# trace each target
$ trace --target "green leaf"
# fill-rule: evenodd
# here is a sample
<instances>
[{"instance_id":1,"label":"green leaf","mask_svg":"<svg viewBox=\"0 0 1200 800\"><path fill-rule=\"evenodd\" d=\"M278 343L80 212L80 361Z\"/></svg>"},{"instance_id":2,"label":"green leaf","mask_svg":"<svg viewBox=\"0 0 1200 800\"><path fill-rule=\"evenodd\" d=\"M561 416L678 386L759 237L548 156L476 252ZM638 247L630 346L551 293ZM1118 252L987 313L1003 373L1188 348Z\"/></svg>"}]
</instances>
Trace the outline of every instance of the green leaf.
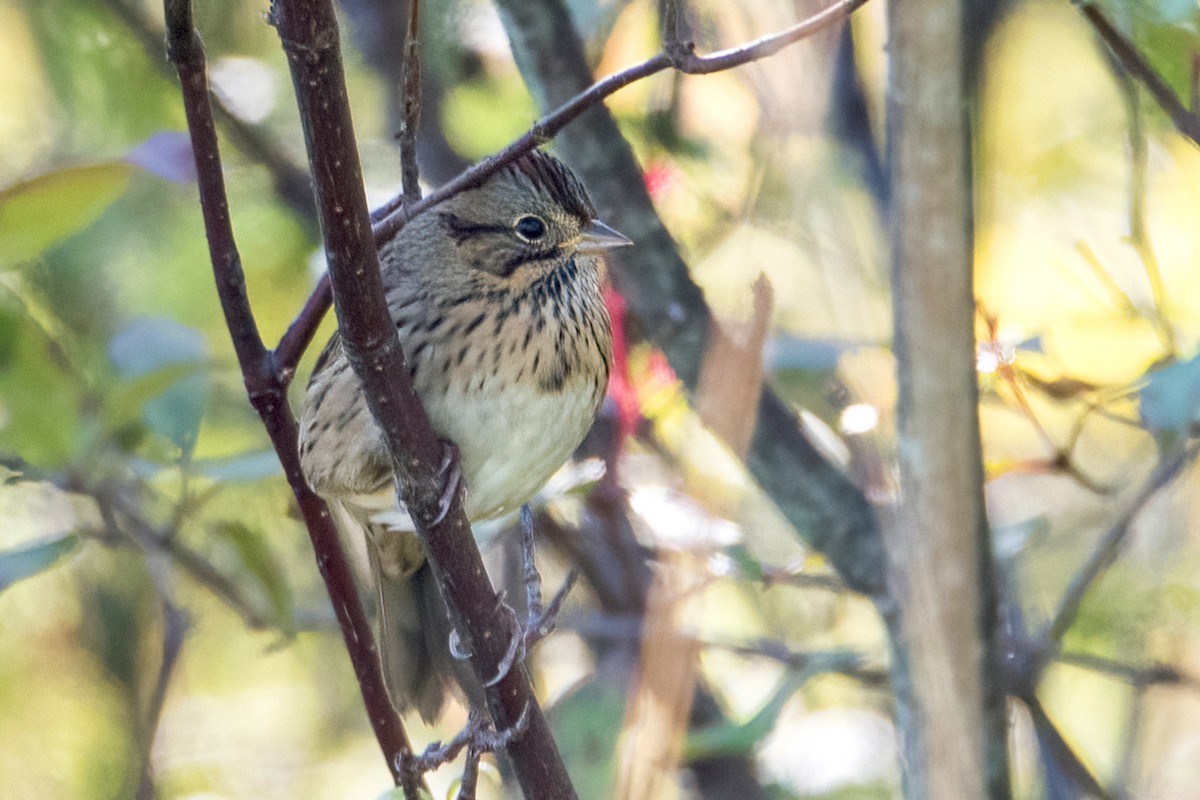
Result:
<instances>
[{"instance_id":1,"label":"green leaf","mask_svg":"<svg viewBox=\"0 0 1200 800\"><path fill-rule=\"evenodd\" d=\"M41 467L56 468L70 459L82 437L79 411L83 388L77 376L64 367L63 345L21 307L4 302L10 297L0 291L0 329L6 332L6 338L0 348L3 360L0 370L0 449L20 455L25 461Z\"/></svg>"},{"instance_id":2,"label":"green leaf","mask_svg":"<svg viewBox=\"0 0 1200 800\"><path fill-rule=\"evenodd\" d=\"M751 581L762 581L765 577L763 566L751 553L747 547L739 544L724 548L725 555L733 561L741 574Z\"/></svg>"},{"instance_id":3,"label":"green leaf","mask_svg":"<svg viewBox=\"0 0 1200 800\"><path fill-rule=\"evenodd\" d=\"M142 318L133 321L113 337L109 346L109 355L122 378L130 379L140 377L169 365L201 362L208 356L204 336L198 331L168 318Z\"/></svg>"},{"instance_id":4,"label":"green leaf","mask_svg":"<svg viewBox=\"0 0 1200 800\"><path fill-rule=\"evenodd\" d=\"M109 429L116 430L131 424L141 418L143 407L153 399L167 391L182 379L195 374L202 366L197 364L180 363L169 365L117 385L106 397L104 420Z\"/></svg>"},{"instance_id":5,"label":"green leaf","mask_svg":"<svg viewBox=\"0 0 1200 800\"><path fill-rule=\"evenodd\" d=\"M616 748L623 721L627 699L624 688L613 683L603 675L597 674L559 700L549 712L548 717L557 743L581 800L608 800L612 795L616 779Z\"/></svg>"},{"instance_id":6,"label":"green leaf","mask_svg":"<svg viewBox=\"0 0 1200 800\"><path fill-rule=\"evenodd\" d=\"M210 389L210 380L207 372L195 371L207 360L207 348L203 335L198 331L173 320L161 318L146 318L134 321L112 338L109 347L109 355L120 377L132 383L142 383L137 389L130 389L131 396L135 397L155 380L145 381L149 376L184 365L190 367L186 374L179 377L141 404L141 418L151 430L170 439L185 453L189 453L194 444Z\"/></svg>"},{"instance_id":7,"label":"green leaf","mask_svg":"<svg viewBox=\"0 0 1200 800\"><path fill-rule=\"evenodd\" d=\"M804 676L800 674L789 674L780 683L771 697L751 719L742 724L728 722L693 731L689 734L685 748L685 758L690 761L715 755L741 754L749 751L772 732L786 703L803 683Z\"/></svg>"},{"instance_id":8,"label":"green leaf","mask_svg":"<svg viewBox=\"0 0 1200 800\"><path fill-rule=\"evenodd\" d=\"M29 545L0 552L0 591L4 591L17 582L47 570L75 548L79 541L79 536L72 534L67 536L39 541Z\"/></svg>"},{"instance_id":9,"label":"green leaf","mask_svg":"<svg viewBox=\"0 0 1200 800\"><path fill-rule=\"evenodd\" d=\"M133 168L129 163L115 162L66 169L48 173L0 191L0 266L11 265L34 258L62 240L89 226L126 190Z\"/></svg>"},{"instance_id":10,"label":"green leaf","mask_svg":"<svg viewBox=\"0 0 1200 800\"><path fill-rule=\"evenodd\" d=\"M239 522L223 521L212 526L212 533L233 547L241 562L241 566L254 581L254 588L265 600L276 623L289 635L294 632L293 604L290 588L285 579L286 571L266 545L266 536Z\"/></svg>"}]
</instances>

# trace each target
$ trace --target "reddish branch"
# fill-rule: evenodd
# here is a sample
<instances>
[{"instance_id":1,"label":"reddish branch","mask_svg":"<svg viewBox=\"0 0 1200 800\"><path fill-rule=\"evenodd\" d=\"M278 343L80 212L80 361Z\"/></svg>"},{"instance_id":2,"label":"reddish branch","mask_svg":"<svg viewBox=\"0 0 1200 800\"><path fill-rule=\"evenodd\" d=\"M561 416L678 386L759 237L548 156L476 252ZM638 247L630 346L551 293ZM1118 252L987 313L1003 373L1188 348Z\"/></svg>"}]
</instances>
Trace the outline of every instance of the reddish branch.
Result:
<instances>
[{"instance_id":1,"label":"reddish branch","mask_svg":"<svg viewBox=\"0 0 1200 800\"><path fill-rule=\"evenodd\" d=\"M443 450L412 387L396 331L385 302L377 250L371 230L341 60L336 21L330 0L279 0L272 5L271 16L289 60L315 186L339 326L347 356L362 385L367 403L379 424L392 457L399 492L426 546L430 564L439 580L459 636L461 648L471 654L471 664L484 688L487 709L497 731L520 730L506 745L526 798L568 799L576 796L522 664L511 665L511 638L522 635L514 615L493 590L464 511L461 483L453 479L447 486Z\"/></svg>"},{"instance_id":2,"label":"reddish branch","mask_svg":"<svg viewBox=\"0 0 1200 800\"><path fill-rule=\"evenodd\" d=\"M352 573L342 551L326 505L308 487L301 472L297 449L297 425L286 398L287 380L276 370L271 352L265 348L249 303L241 261L232 232L201 42L195 29L189 0L164 0L169 56L179 75L197 171L201 205L219 297L250 400L260 416L280 460L303 517L357 677L372 727L397 781L400 777L399 760L412 752L405 731L388 698L372 632L355 588Z\"/></svg>"}]
</instances>

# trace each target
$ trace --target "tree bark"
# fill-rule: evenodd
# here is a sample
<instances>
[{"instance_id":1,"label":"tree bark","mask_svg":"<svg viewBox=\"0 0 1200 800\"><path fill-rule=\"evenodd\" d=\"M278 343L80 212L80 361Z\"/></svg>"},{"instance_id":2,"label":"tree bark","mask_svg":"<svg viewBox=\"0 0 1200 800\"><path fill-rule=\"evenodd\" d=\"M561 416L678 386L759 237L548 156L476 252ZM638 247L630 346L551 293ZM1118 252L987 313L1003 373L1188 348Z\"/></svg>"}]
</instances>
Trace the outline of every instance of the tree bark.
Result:
<instances>
[{"instance_id":1,"label":"tree bark","mask_svg":"<svg viewBox=\"0 0 1200 800\"><path fill-rule=\"evenodd\" d=\"M900 497L890 549L894 597L898 604L897 660L908 667L895 675L903 732L906 796L932 800L998 799L1009 797L1005 702L994 644L997 618L994 568L984 505L974 334L972 190L964 58L963 7L959 0L893 0L889 4L889 145L893 195L891 242L895 341L899 389L898 410Z\"/></svg>"}]
</instances>

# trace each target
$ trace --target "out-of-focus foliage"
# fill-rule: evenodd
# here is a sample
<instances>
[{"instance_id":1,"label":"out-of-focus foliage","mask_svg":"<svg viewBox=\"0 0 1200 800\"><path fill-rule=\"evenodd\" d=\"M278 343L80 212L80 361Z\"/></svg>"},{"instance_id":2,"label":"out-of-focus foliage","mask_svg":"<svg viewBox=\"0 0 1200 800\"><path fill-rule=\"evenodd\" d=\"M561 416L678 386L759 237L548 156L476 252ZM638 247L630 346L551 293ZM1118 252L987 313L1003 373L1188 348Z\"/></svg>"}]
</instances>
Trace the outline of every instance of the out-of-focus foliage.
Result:
<instances>
[{"instance_id":1,"label":"out-of-focus foliage","mask_svg":"<svg viewBox=\"0 0 1200 800\"><path fill-rule=\"evenodd\" d=\"M177 90L162 56L160 8L152 3L11 0L0 7L0 415L0 784L9 798L131 798L148 779L159 797L377 798L389 784L288 490L242 387L212 284ZM984 48L977 110L978 280L985 449L996 545L1029 627L1043 625L1087 554L1163 455L1179 451L1196 419L1200 334L1200 155L1113 66L1069 3L1011 3ZM840 99L831 94L837 36L825 36L735 73L689 78L664 75L626 89L609 103L644 165L646 182L715 311L735 338L767 314L766 375L878 503L891 498L892 401L884 205L864 179L866 155L827 124ZM704 643L697 677L725 717L680 739L681 757L748 755L769 798L884 798L898 793L890 696L872 679L887 661L880 623L870 604L841 590L817 554L808 552L722 443L704 429L655 351L636 342L628 357L628 400L651 431L625 446L619 472L637 534L701 586L684 632ZM1139 668L1161 663L1200 677L1200 575L1195 476L1191 471L1144 512L1121 559L1087 597L1064 650ZM1174 800L1199 784L1200 692L1189 681L1141 690L1103 670L1076 662L1054 665L1039 690L1050 716L1102 781L1122 781L1134 796ZM577 589L561 633L539 650L538 680L582 797L600 799L621 781L632 668L584 641L599 624L594 596ZM531 123L535 108L511 63L499 21L485 2L424 5L445 143L470 160L501 146ZM319 257L308 227L274 193L266 168L225 143L230 206L257 318L268 343L276 341L311 289ZM284 60L259 2L199 3L195 11L222 96L299 164L304 158ZM1194 2L1137 0L1104 7L1185 98L1189 93L1199 20ZM600 74L628 65L657 49L656 2L572 3ZM372 197L384 198L399 182L384 84L347 42L350 89ZM784 26L816 3L692 3L700 46L725 47ZM855 16L856 62L880 143L885 69L882 0ZM1018 797L1043 796L1034 726L1015 710L1014 759ZM823 670L786 661L785 650L830 656L852 649L863 662ZM412 720L417 743L450 736L466 717L458 708L434 731ZM578 495L555 501L553 512L569 524L582 515ZM164 645L181 624L186 632L172 669L164 670ZM431 778L434 797L444 797L459 772L450 765ZM756 311L751 285L765 274L774 302ZM662 796L698 796L681 771ZM497 770L486 768L480 794L499 797ZM356 2L345 13L370 28L372 9Z\"/></svg>"}]
</instances>

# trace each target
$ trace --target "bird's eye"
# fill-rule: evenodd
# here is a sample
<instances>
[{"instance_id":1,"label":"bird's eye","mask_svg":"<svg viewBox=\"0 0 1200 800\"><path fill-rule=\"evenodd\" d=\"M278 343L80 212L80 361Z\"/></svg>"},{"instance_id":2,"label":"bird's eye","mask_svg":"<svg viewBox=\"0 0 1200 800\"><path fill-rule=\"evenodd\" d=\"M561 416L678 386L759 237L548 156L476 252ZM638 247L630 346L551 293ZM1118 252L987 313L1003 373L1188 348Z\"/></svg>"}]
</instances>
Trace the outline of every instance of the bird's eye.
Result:
<instances>
[{"instance_id":1,"label":"bird's eye","mask_svg":"<svg viewBox=\"0 0 1200 800\"><path fill-rule=\"evenodd\" d=\"M541 239L546 233L546 225L544 221L537 216L527 215L519 218L516 222L514 228L518 236L526 241L531 242Z\"/></svg>"}]
</instances>

